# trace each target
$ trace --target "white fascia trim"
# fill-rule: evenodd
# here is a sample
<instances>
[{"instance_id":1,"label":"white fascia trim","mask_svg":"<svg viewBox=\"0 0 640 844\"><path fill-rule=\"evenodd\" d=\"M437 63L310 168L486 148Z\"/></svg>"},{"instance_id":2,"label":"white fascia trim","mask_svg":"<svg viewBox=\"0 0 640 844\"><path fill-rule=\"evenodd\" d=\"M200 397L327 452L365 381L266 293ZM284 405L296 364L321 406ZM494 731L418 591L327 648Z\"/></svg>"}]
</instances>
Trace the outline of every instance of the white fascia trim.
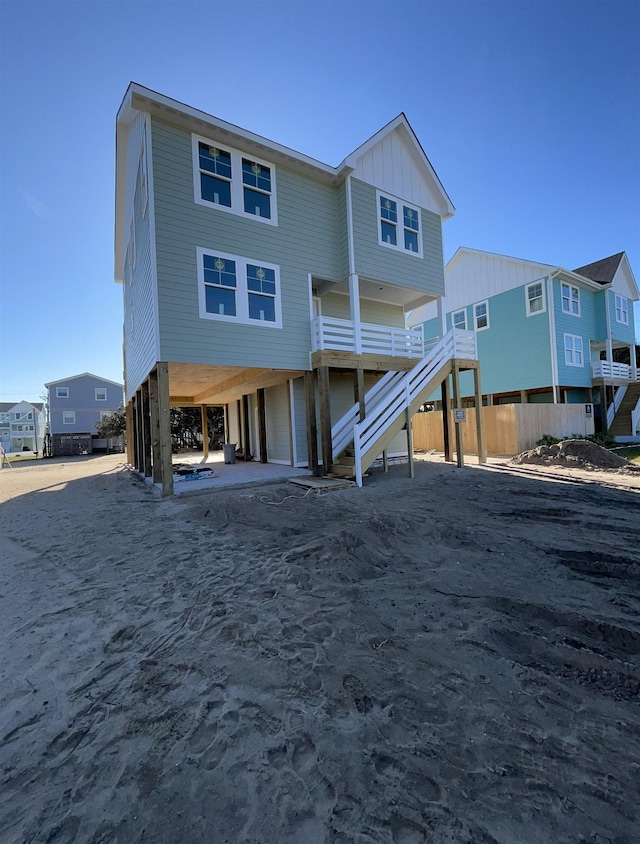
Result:
<instances>
[{"instance_id":1,"label":"white fascia trim","mask_svg":"<svg viewBox=\"0 0 640 844\"><path fill-rule=\"evenodd\" d=\"M568 283L576 285L581 285L596 290L605 290L611 287L611 284L602 284L593 281L585 277L560 267L556 267L551 277L558 277L562 281L564 280Z\"/></svg>"},{"instance_id":2,"label":"white fascia trim","mask_svg":"<svg viewBox=\"0 0 640 844\"><path fill-rule=\"evenodd\" d=\"M85 372L78 375L49 382L44 384L45 387L55 386L59 384L63 384L77 379L89 377L104 383L119 387L123 389L123 384L118 382L114 382L108 379L101 377L89 372Z\"/></svg>"}]
</instances>

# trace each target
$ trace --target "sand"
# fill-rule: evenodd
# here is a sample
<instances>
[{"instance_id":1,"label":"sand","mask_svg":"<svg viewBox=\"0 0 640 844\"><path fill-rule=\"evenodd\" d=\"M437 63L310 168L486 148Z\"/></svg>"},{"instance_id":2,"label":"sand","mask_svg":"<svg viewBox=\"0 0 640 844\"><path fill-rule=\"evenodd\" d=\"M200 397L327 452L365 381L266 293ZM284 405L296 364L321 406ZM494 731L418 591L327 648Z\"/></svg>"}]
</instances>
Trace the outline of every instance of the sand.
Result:
<instances>
[{"instance_id":1,"label":"sand","mask_svg":"<svg viewBox=\"0 0 640 844\"><path fill-rule=\"evenodd\" d=\"M449 842L519 844L637 843L640 829L640 478L636 475L553 466L517 466L494 460L488 468L446 466L438 456L419 459L413 482L403 465L372 473L363 487L317 495L285 483L191 494L167 501L124 469L121 455L33 463L0 472L0 633L0 841L7 842L313 844Z\"/></svg>"}]
</instances>

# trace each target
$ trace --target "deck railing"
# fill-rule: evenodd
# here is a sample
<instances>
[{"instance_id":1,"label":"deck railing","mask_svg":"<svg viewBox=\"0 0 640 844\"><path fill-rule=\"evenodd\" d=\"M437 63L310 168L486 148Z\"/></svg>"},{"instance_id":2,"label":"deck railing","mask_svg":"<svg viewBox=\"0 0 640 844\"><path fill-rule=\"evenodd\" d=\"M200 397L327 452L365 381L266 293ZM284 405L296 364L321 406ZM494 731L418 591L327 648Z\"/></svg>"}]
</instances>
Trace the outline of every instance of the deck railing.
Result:
<instances>
[{"instance_id":1,"label":"deck railing","mask_svg":"<svg viewBox=\"0 0 640 844\"><path fill-rule=\"evenodd\" d=\"M593 362L591 368L592 374L592 378L607 378L631 381L636 380L640 380L640 371L635 374L635 380L631 367L626 364L602 360Z\"/></svg>"},{"instance_id":2,"label":"deck railing","mask_svg":"<svg viewBox=\"0 0 640 844\"><path fill-rule=\"evenodd\" d=\"M327 350L341 351L360 354L369 354L399 356L420 359L423 355L423 335L421 330L412 330L368 323L355 323L349 320L320 316L312 320L312 351Z\"/></svg>"}]
</instances>

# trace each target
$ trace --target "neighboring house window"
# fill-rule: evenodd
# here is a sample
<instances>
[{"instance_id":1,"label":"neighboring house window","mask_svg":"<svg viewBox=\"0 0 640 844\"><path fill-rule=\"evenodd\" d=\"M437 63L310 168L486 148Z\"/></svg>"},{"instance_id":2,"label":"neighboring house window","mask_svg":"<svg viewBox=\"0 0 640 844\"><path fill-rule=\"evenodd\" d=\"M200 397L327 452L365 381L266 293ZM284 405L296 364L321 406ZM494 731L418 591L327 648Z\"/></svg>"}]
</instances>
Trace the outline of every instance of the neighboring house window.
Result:
<instances>
[{"instance_id":1,"label":"neighboring house window","mask_svg":"<svg viewBox=\"0 0 640 844\"><path fill-rule=\"evenodd\" d=\"M107 401L107 392L106 388L95 388L95 401Z\"/></svg>"},{"instance_id":2,"label":"neighboring house window","mask_svg":"<svg viewBox=\"0 0 640 844\"><path fill-rule=\"evenodd\" d=\"M578 316L580 315L580 304L579 289L572 285L563 282L561 285L562 309L563 312Z\"/></svg>"},{"instance_id":3,"label":"neighboring house window","mask_svg":"<svg viewBox=\"0 0 640 844\"><path fill-rule=\"evenodd\" d=\"M474 305L474 314L475 330L477 331L489 328L489 319L488 302L486 301Z\"/></svg>"},{"instance_id":4,"label":"neighboring house window","mask_svg":"<svg viewBox=\"0 0 640 844\"><path fill-rule=\"evenodd\" d=\"M63 424L75 424L75 411L63 411Z\"/></svg>"},{"instance_id":5,"label":"neighboring house window","mask_svg":"<svg viewBox=\"0 0 640 844\"><path fill-rule=\"evenodd\" d=\"M67 387L56 387L56 397L59 398L68 398L69 396L69 388Z\"/></svg>"},{"instance_id":6,"label":"neighboring house window","mask_svg":"<svg viewBox=\"0 0 640 844\"><path fill-rule=\"evenodd\" d=\"M379 244L421 256L422 256L422 240L420 234L420 210L416 206L410 205L399 199L394 198L377 191L379 210Z\"/></svg>"},{"instance_id":7,"label":"neighboring house window","mask_svg":"<svg viewBox=\"0 0 640 844\"><path fill-rule=\"evenodd\" d=\"M526 289L527 316L533 315L545 311L544 292L543 282L536 282L527 286Z\"/></svg>"},{"instance_id":8,"label":"neighboring house window","mask_svg":"<svg viewBox=\"0 0 640 844\"><path fill-rule=\"evenodd\" d=\"M200 317L277 327L282 327L280 295L279 266L262 263L241 257L198 248L198 261Z\"/></svg>"},{"instance_id":9,"label":"neighboring house window","mask_svg":"<svg viewBox=\"0 0 640 844\"><path fill-rule=\"evenodd\" d=\"M582 337L575 335L564 333L565 362L567 366L583 367L583 344Z\"/></svg>"},{"instance_id":10,"label":"neighboring house window","mask_svg":"<svg viewBox=\"0 0 640 844\"><path fill-rule=\"evenodd\" d=\"M453 328L466 330L467 326L466 321L466 310L461 310L452 313L452 320Z\"/></svg>"},{"instance_id":11,"label":"neighboring house window","mask_svg":"<svg viewBox=\"0 0 640 844\"><path fill-rule=\"evenodd\" d=\"M628 325L629 320L628 311L628 302L626 298L617 294L615 296L615 301L616 321L623 324Z\"/></svg>"},{"instance_id":12,"label":"neighboring house window","mask_svg":"<svg viewBox=\"0 0 640 844\"><path fill-rule=\"evenodd\" d=\"M275 185L275 168L271 163L249 157L234 149L219 146L214 142L192 135L193 146L195 202L277 225Z\"/></svg>"}]
</instances>

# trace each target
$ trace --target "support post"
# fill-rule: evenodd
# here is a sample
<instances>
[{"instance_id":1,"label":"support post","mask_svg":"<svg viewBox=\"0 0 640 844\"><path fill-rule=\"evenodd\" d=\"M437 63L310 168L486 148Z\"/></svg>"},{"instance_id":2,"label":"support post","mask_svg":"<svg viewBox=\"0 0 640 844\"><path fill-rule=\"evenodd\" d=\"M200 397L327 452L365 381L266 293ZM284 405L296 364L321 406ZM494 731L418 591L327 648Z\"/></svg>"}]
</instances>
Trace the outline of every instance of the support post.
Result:
<instances>
[{"instance_id":1,"label":"support post","mask_svg":"<svg viewBox=\"0 0 640 844\"><path fill-rule=\"evenodd\" d=\"M157 371L153 370L149 375L149 399L150 409L151 431L152 461L152 479L154 484L162 482L162 458L160 428L160 417L159 400Z\"/></svg>"},{"instance_id":2,"label":"support post","mask_svg":"<svg viewBox=\"0 0 640 844\"><path fill-rule=\"evenodd\" d=\"M364 397L365 393L364 378L364 371L361 366L354 370L354 402L359 404L359 421L363 420L365 416L365 406Z\"/></svg>"},{"instance_id":3,"label":"support post","mask_svg":"<svg viewBox=\"0 0 640 844\"><path fill-rule=\"evenodd\" d=\"M168 362L158 362L156 368L158 387L158 402L161 468L162 496L172 496L174 491L171 439L170 402Z\"/></svg>"},{"instance_id":4,"label":"support post","mask_svg":"<svg viewBox=\"0 0 640 844\"><path fill-rule=\"evenodd\" d=\"M386 448L385 448L382 453L383 461L383 469L385 473L388 473L389 469L388 452Z\"/></svg>"},{"instance_id":5,"label":"support post","mask_svg":"<svg viewBox=\"0 0 640 844\"><path fill-rule=\"evenodd\" d=\"M304 376L306 422L307 454L308 462L308 468L315 476L319 476L320 472L318 457L318 449L316 415L315 386L314 371L305 371Z\"/></svg>"},{"instance_id":6,"label":"support post","mask_svg":"<svg viewBox=\"0 0 640 844\"><path fill-rule=\"evenodd\" d=\"M331 428L330 392L329 369L326 365L318 368L319 384L320 422L323 465L323 472L326 476L331 470L333 461Z\"/></svg>"},{"instance_id":7,"label":"support post","mask_svg":"<svg viewBox=\"0 0 640 844\"><path fill-rule=\"evenodd\" d=\"M474 371L475 415L476 413L476 430L478 457L478 462L482 464L486 463L487 458L483 430L483 411L481 387L480 376L480 371L477 367Z\"/></svg>"},{"instance_id":8,"label":"support post","mask_svg":"<svg viewBox=\"0 0 640 844\"><path fill-rule=\"evenodd\" d=\"M359 285L359 276L355 273L350 273L349 280L350 318L352 322L354 331L354 350L357 355L362 353L361 327Z\"/></svg>"},{"instance_id":9,"label":"support post","mask_svg":"<svg viewBox=\"0 0 640 844\"><path fill-rule=\"evenodd\" d=\"M126 428L125 432L126 440L126 448L127 462L130 466L134 466L134 439L135 435L134 430L134 423L133 400L130 400L127 404L125 418Z\"/></svg>"},{"instance_id":10,"label":"support post","mask_svg":"<svg viewBox=\"0 0 640 844\"><path fill-rule=\"evenodd\" d=\"M136 442L137 446L136 457L136 469L144 474L144 447L143 424L144 410L142 398L142 389L136 390L136 427L137 431Z\"/></svg>"},{"instance_id":11,"label":"support post","mask_svg":"<svg viewBox=\"0 0 640 844\"><path fill-rule=\"evenodd\" d=\"M455 421L455 437L456 443L457 465L461 469L464 465L464 447L461 423ZM457 362L453 363L453 398L454 410L459 409L460 397L459 368Z\"/></svg>"},{"instance_id":12,"label":"support post","mask_svg":"<svg viewBox=\"0 0 640 844\"><path fill-rule=\"evenodd\" d=\"M268 463L267 448L266 417L265 390L261 387L257 392L258 424L258 435L260 455L260 462L264 464Z\"/></svg>"},{"instance_id":13,"label":"support post","mask_svg":"<svg viewBox=\"0 0 640 844\"><path fill-rule=\"evenodd\" d=\"M149 384L147 379L141 386L142 408L142 424L143 454L143 469L144 477L151 477L152 473L151 434L151 427L149 397Z\"/></svg>"},{"instance_id":14,"label":"support post","mask_svg":"<svg viewBox=\"0 0 640 844\"><path fill-rule=\"evenodd\" d=\"M209 458L209 442L208 419L207 406L203 404L201 407L201 426L202 430L203 452L203 457L205 461Z\"/></svg>"},{"instance_id":15,"label":"support post","mask_svg":"<svg viewBox=\"0 0 640 844\"><path fill-rule=\"evenodd\" d=\"M251 452L250 443L249 409L249 395L243 395L242 400L243 433L242 445L245 462L248 456Z\"/></svg>"},{"instance_id":16,"label":"support post","mask_svg":"<svg viewBox=\"0 0 640 844\"><path fill-rule=\"evenodd\" d=\"M406 417L407 442L409 465L409 475L412 480L415 476L415 472L413 448L413 436L410 409L407 407L405 411Z\"/></svg>"},{"instance_id":17,"label":"support post","mask_svg":"<svg viewBox=\"0 0 640 844\"><path fill-rule=\"evenodd\" d=\"M449 379L448 375L441 384L442 411L444 450L445 462L452 462L450 421L451 423L450 410Z\"/></svg>"}]
</instances>

